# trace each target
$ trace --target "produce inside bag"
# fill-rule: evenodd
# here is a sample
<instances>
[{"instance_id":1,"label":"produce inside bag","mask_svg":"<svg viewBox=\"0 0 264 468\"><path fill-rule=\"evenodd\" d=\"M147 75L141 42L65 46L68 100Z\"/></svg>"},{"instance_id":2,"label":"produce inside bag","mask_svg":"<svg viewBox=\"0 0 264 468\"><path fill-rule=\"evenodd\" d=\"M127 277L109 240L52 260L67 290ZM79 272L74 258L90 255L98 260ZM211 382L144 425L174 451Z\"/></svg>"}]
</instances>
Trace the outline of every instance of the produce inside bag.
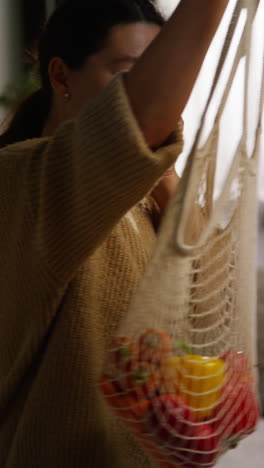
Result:
<instances>
[{"instance_id":1,"label":"produce inside bag","mask_svg":"<svg viewBox=\"0 0 264 468\"><path fill-rule=\"evenodd\" d=\"M100 387L108 403L129 428L160 467L182 467L191 468L213 466L224 451L237 445L241 439L255 430L259 415L259 411L252 379L249 374L249 364L244 352L229 351L218 357L206 357L193 354L184 343L177 343L166 332L156 329L148 329L135 341L126 337L116 337L111 353L111 361L109 365L109 373L100 378Z\"/></svg>"}]
</instances>

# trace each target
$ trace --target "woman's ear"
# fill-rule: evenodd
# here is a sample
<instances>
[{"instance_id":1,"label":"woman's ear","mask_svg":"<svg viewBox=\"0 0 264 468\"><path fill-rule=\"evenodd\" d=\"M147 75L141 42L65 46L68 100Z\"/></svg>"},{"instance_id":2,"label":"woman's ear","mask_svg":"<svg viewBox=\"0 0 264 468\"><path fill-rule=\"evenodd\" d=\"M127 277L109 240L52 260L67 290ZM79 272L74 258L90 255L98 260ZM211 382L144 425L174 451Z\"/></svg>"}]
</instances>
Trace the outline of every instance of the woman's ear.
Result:
<instances>
[{"instance_id":1,"label":"woman's ear","mask_svg":"<svg viewBox=\"0 0 264 468\"><path fill-rule=\"evenodd\" d=\"M54 94L55 94L63 98L66 94L71 92L70 87L70 76L71 72L69 68L60 57L54 57L49 64L48 70L51 86L53 90Z\"/></svg>"}]
</instances>

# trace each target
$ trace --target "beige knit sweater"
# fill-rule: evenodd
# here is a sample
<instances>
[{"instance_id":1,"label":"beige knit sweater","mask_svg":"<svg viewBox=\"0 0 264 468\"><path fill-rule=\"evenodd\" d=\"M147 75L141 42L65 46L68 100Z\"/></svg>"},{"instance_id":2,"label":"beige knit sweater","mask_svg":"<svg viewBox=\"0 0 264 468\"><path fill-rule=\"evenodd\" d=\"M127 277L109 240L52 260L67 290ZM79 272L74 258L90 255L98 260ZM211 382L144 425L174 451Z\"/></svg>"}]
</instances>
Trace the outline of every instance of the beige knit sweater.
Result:
<instances>
[{"instance_id":1,"label":"beige knit sweater","mask_svg":"<svg viewBox=\"0 0 264 468\"><path fill-rule=\"evenodd\" d=\"M102 95L88 105L76 120L67 122L60 127L54 137L31 140L6 147L0 151L0 262L0 468L148 468L151 464L126 430L111 413L95 387L96 379L100 374L110 340L127 308L148 259L155 240L152 215L154 207L148 198L146 209L139 203L166 169L174 162L182 147L181 135L176 143L152 152L146 144L133 115L119 74Z\"/></svg>"}]
</instances>

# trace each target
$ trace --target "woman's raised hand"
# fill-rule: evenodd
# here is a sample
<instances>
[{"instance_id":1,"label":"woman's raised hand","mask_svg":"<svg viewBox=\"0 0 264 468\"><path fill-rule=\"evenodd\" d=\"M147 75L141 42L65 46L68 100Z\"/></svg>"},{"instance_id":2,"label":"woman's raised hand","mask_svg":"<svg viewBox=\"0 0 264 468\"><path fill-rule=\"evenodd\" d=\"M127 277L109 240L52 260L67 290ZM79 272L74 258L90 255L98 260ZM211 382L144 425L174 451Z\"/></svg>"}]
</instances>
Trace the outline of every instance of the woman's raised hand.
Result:
<instances>
[{"instance_id":1,"label":"woman's raised hand","mask_svg":"<svg viewBox=\"0 0 264 468\"><path fill-rule=\"evenodd\" d=\"M209 46L220 22L229 0L182 0L180 4L155 40L151 44L125 78L125 83L130 101L136 118L150 147L154 148L159 146L164 142L174 129L188 100Z\"/></svg>"}]
</instances>

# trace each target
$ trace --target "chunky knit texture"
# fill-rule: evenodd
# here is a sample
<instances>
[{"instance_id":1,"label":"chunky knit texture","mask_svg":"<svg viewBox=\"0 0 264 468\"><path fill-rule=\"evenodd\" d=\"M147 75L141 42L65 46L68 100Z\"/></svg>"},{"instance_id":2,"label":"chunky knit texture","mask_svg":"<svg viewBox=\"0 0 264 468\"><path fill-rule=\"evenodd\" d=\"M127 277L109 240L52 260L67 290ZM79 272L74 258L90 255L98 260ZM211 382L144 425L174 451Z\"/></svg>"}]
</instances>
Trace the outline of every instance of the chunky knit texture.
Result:
<instances>
[{"instance_id":1,"label":"chunky knit texture","mask_svg":"<svg viewBox=\"0 0 264 468\"><path fill-rule=\"evenodd\" d=\"M0 288L0 468L146 468L151 464L126 430L111 413L96 388L96 381L101 372L109 343L127 309L155 242L154 217L157 212L154 202L147 196L145 205L140 203L156 181L176 159L182 148L182 139L179 131L176 143L151 151L145 141L131 110L123 85L122 76L118 75L100 97L88 104L78 118L61 125L54 137L31 140L6 147L0 151L0 253L1 263Z\"/></svg>"}]
</instances>

